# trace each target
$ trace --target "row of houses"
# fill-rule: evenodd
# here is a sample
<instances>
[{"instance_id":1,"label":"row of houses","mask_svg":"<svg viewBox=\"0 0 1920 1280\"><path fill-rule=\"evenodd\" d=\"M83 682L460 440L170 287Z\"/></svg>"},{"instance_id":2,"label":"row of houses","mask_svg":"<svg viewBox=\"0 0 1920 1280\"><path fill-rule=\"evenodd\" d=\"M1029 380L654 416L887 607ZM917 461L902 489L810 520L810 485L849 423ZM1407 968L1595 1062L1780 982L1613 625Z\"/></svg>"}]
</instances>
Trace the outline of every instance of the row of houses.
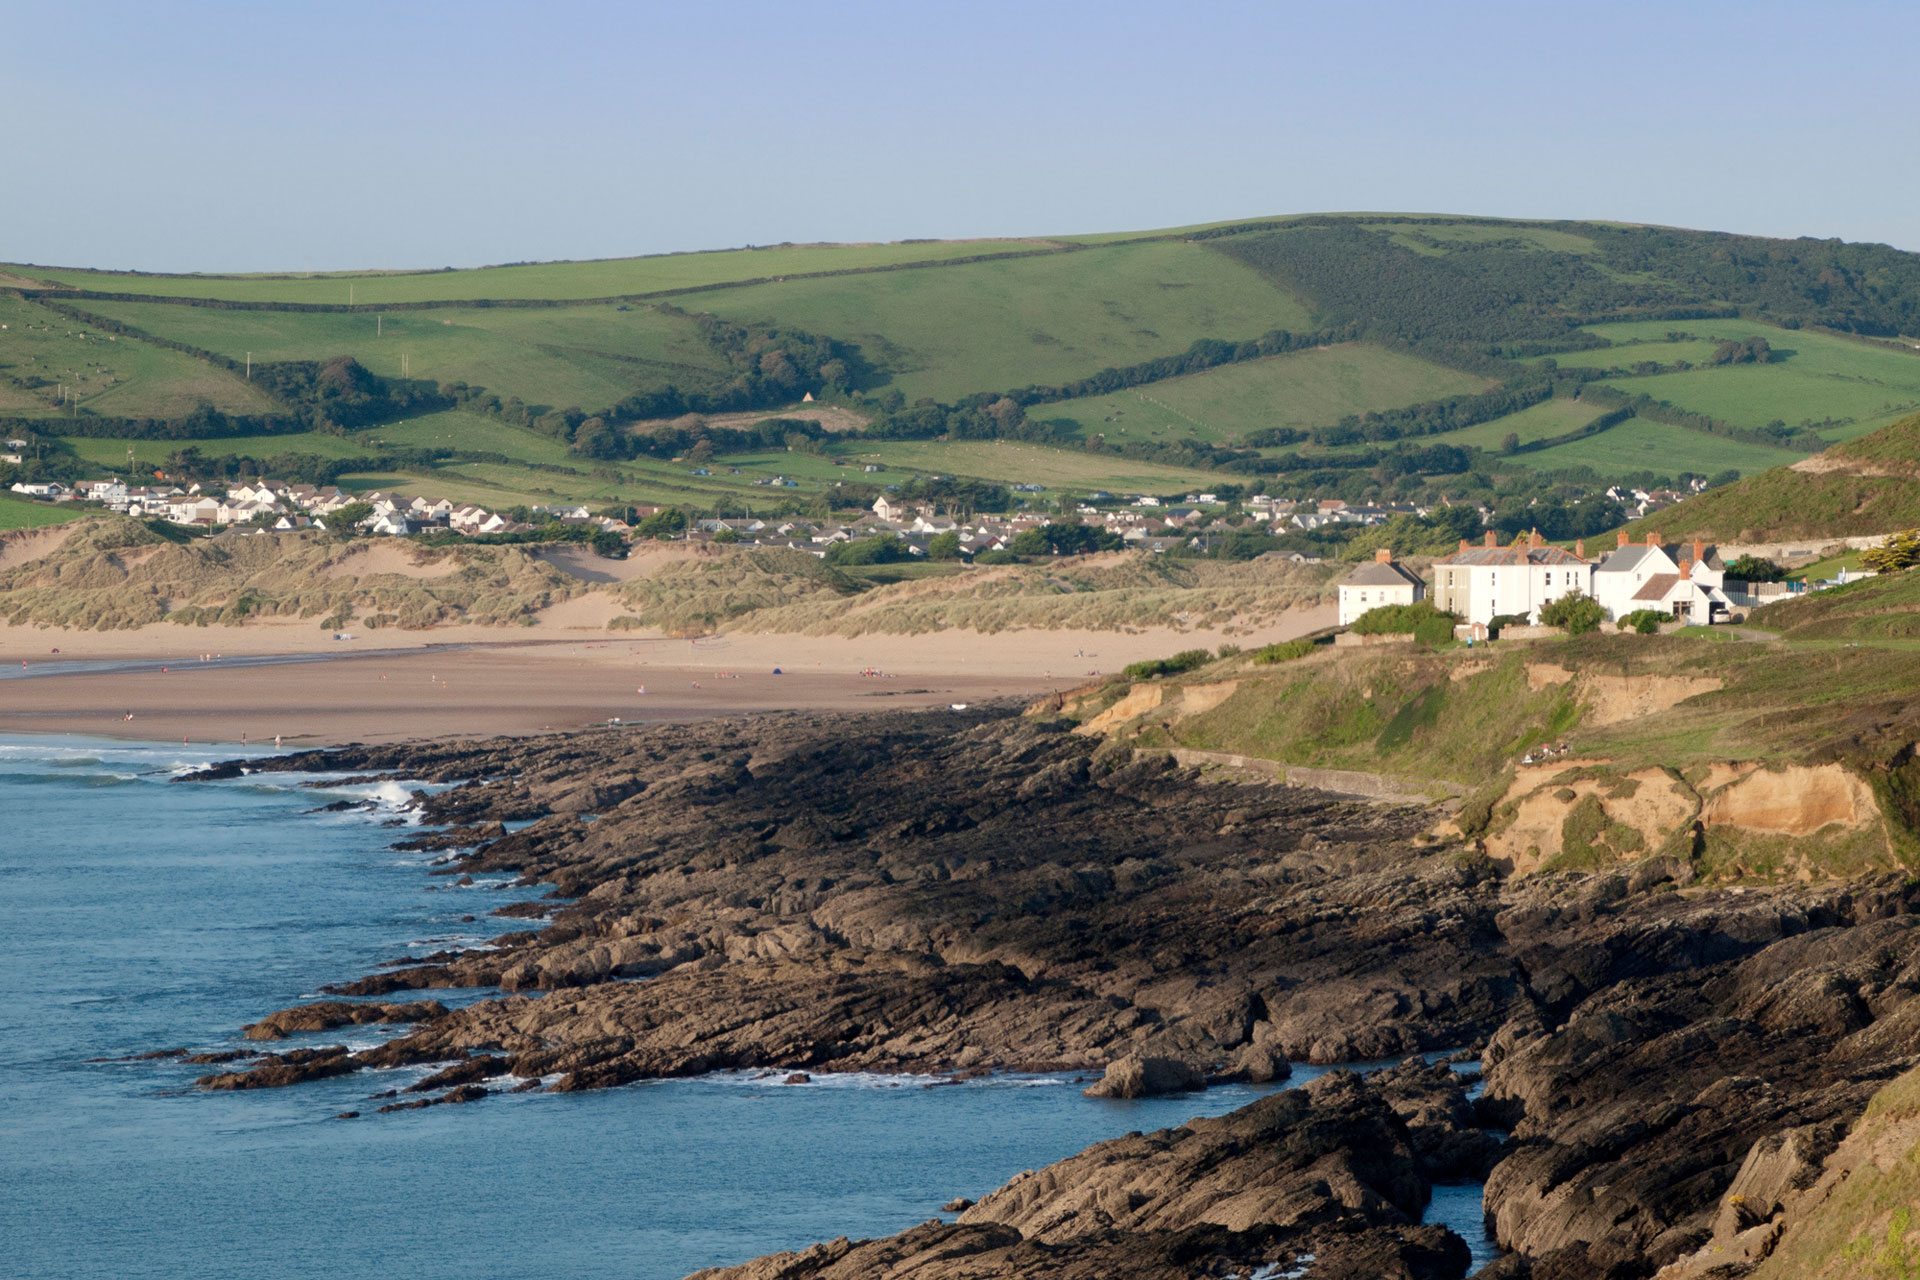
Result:
<instances>
[{"instance_id":1,"label":"row of houses","mask_svg":"<svg viewBox=\"0 0 1920 1280\"><path fill-rule=\"evenodd\" d=\"M360 528L378 535L403 536L442 528L468 536L525 531L535 527L477 505L380 491L360 495L332 487L252 481L236 483L219 494L197 485L129 485L116 478L65 484L57 482L19 482L10 486L12 492L54 502L75 501L97 504L108 510L141 518L160 519L187 527L252 526L280 531L327 525L328 520L350 504L367 503L372 513L359 521ZM543 519L565 523L594 523L625 532L626 523L593 516L585 507L561 506L534 508Z\"/></svg>"},{"instance_id":2,"label":"row of houses","mask_svg":"<svg viewBox=\"0 0 1920 1280\"><path fill-rule=\"evenodd\" d=\"M1665 543L1656 532L1637 544L1622 531L1613 550L1590 560L1583 539L1571 550L1546 544L1537 531L1502 546L1497 534L1488 531L1480 547L1463 540L1456 551L1431 563L1431 583L1383 549L1339 585L1339 621L1344 627L1372 608L1430 598L1435 607L1473 624L1487 625L1497 618L1523 617L1537 623L1542 608L1561 597L1584 594L1600 604L1611 620L1648 609L1687 622L1709 624L1725 621L1735 605L1726 588L1725 567L1717 547L1705 542Z\"/></svg>"}]
</instances>

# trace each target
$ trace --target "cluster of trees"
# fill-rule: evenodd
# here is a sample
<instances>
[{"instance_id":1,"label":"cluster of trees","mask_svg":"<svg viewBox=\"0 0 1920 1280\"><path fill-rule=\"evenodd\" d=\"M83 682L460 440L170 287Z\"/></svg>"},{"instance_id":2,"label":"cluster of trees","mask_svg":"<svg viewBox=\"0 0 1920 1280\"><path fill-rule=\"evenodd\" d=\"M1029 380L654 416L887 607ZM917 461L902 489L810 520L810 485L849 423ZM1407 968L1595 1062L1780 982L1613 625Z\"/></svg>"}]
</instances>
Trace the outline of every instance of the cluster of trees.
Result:
<instances>
[{"instance_id":1,"label":"cluster of trees","mask_svg":"<svg viewBox=\"0 0 1920 1280\"><path fill-rule=\"evenodd\" d=\"M1390 235L1344 219L1309 219L1292 227L1221 239L1217 249L1314 300L1319 313L1368 337L1395 340L1463 365L1602 345L1602 339L1578 330L1578 316L1681 301L1672 292L1658 285L1625 283L1574 254L1544 252L1534 245L1505 241L1451 244L1445 253L1418 253L1395 242Z\"/></svg>"},{"instance_id":2,"label":"cluster of trees","mask_svg":"<svg viewBox=\"0 0 1920 1280\"><path fill-rule=\"evenodd\" d=\"M1762 364L1771 362L1783 356L1774 352L1766 338L1753 336L1743 340L1727 340L1719 343L1709 359L1709 363L1718 366L1738 364Z\"/></svg>"},{"instance_id":3,"label":"cluster of trees","mask_svg":"<svg viewBox=\"0 0 1920 1280\"><path fill-rule=\"evenodd\" d=\"M1787 576L1784 567L1771 559L1749 554L1740 556L1727 563L1725 570L1727 578L1749 582L1780 582Z\"/></svg>"},{"instance_id":4,"label":"cluster of trees","mask_svg":"<svg viewBox=\"0 0 1920 1280\"><path fill-rule=\"evenodd\" d=\"M1620 272L1654 275L1696 299L1723 299L1792 327L1816 324L1859 334L1889 337L1920 332L1920 256L1883 245L1805 238L1784 240L1662 228L1638 228L1580 225L1577 230L1598 243L1604 263Z\"/></svg>"},{"instance_id":5,"label":"cluster of trees","mask_svg":"<svg viewBox=\"0 0 1920 1280\"><path fill-rule=\"evenodd\" d=\"M1049 523L1024 530L1009 543L1009 550L1019 556L1069 556L1122 549L1124 543L1120 536L1098 527L1077 523Z\"/></svg>"},{"instance_id":6,"label":"cluster of trees","mask_svg":"<svg viewBox=\"0 0 1920 1280\"><path fill-rule=\"evenodd\" d=\"M298 412L313 429L334 431L368 426L409 415L449 408L453 401L434 384L419 380L390 379L374 374L350 356L339 356L323 361L289 361L255 364L252 381Z\"/></svg>"},{"instance_id":7,"label":"cluster of trees","mask_svg":"<svg viewBox=\"0 0 1920 1280\"><path fill-rule=\"evenodd\" d=\"M882 534L866 538L832 543L824 554L826 563L838 566L876 565L901 562L914 558L904 539L892 534Z\"/></svg>"}]
</instances>

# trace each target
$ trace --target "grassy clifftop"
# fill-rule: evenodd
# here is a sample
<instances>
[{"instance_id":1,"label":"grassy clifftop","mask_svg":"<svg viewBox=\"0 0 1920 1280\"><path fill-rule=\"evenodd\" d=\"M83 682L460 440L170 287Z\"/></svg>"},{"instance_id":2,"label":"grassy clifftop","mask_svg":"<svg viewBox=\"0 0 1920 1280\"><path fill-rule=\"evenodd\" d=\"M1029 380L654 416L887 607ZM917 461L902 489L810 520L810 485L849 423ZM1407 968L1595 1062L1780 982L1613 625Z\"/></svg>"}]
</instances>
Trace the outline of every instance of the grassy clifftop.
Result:
<instances>
[{"instance_id":1,"label":"grassy clifftop","mask_svg":"<svg viewBox=\"0 0 1920 1280\"><path fill-rule=\"evenodd\" d=\"M1628 528L1635 536L1654 529L1668 537L1701 537L1732 542L1761 542L1785 539L1873 535L1920 525L1920 413L1791 465L1775 468L1687 500Z\"/></svg>"},{"instance_id":2,"label":"grassy clifftop","mask_svg":"<svg viewBox=\"0 0 1920 1280\"><path fill-rule=\"evenodd\" d=\"M1178 748L1268 760L1287 766L1382 773L1414 790L1437 783L1465 793L1458 830L1514 871L1593 869L1653 856L1689 861L1703 877L1761 880L1920 867L1920 772L1911 745L1920 738L1920 711L1909 695L1920 683L1920 652L1897 644L1855 648L1821 642L1736 643L1723 638L1600 636L1472 650L1427 651L1408 646L1316 652L1272 667L1238 656L1170 681L1108 684L1069 709L1093 729L1139 749Z\"/></svg>"}]
</instances>

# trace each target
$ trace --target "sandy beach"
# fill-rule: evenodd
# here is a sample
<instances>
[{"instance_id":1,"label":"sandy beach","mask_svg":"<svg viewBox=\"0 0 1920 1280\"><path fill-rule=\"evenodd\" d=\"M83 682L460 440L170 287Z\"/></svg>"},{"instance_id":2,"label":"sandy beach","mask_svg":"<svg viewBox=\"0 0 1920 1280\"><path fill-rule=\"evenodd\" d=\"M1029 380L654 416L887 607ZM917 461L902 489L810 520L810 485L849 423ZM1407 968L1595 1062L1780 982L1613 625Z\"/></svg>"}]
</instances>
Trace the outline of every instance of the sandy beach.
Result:
<instances>
[{"instance_id":1,"label":"sandy beach","mask_svg":"<svg viewBox=\"0 0 1920 1280\"><path fill-rule=\"evenodd\" d=\"M170 625L106 632L0 627L0 732L73 733L148 739L313 745L571 729L608 722L681 719L779 709L848 710L886 706L935 706L1008 697L1030 698L1081 684L1135 660L1231 642L1249 647L1313 630L1331 621L1329 609L1311 609L1250 637L1155 629L1131 633L1040 631L839 637L748 634L685 639L552 628L445 627L422 631L377 631L335 641L310 623L188 628ZM301 656L301 662L261 663L271 655Z\"/></svg>"}]
</instances>

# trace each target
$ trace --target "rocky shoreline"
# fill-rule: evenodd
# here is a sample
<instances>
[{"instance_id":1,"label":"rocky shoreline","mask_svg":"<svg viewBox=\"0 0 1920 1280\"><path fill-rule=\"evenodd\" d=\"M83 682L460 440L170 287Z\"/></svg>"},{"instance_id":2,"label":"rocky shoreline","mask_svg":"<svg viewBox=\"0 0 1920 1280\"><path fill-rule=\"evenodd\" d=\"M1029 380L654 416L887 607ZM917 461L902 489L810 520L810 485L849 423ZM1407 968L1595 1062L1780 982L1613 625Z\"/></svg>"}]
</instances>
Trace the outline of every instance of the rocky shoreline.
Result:
<instances>
[{"instance_id":1,"label":"rocky shoreline","mask_svg":"<svg viewBox=\"0 0 1920 1280\"><path fill-rule=\"evenodd\" d=\"M1647 863L1607 874L1504 877L1483 854L1428 835L1434 815L1268 784L1206 781L1170 761L1005 710L765 716L541 738L337 749L216 767L209 778L265 767L462 784L419 799L430 830L407 843L447 852L444 874L510 873L553 894L507 911L544 921L479 949L406 957L333 989L338 998L268 1014L246 1031L261 1042L368 1021L408 1023L404 1035L362 1052L307 1043L202 1077L204 1088L280 1086L374 1067L435 1064L448 1102L504 1087L592 1088L720 1070L962 1072L1124 1068L1139 1089L1285 1077L1290 1060L1332 1064L1468 1046L1484 1050L1485 1094L1470 1104L1459 1076L1415 1064L1363 1080L1341 1073L1213 1120L1105 1144L1009 1184L959 1216L878 1242L840 1242L711 1274L717 1277L1219 1275L1311 1265L1311 1276L1459 1277L1465 1245L1443 1228L1416 1226L1432 1181L1489 1171L1486 1206L1508 1255L1480 1274L1548 1280L1744 1274L1779 1237L1791 1199L1814 1182L1875 1091L1920 1060L1920 890L1898 879L1754 889L1693 886L1685 863ZM501 994L455 1010L413 995L438 988L498 988Z\"/></svg>"}]
</instances>

